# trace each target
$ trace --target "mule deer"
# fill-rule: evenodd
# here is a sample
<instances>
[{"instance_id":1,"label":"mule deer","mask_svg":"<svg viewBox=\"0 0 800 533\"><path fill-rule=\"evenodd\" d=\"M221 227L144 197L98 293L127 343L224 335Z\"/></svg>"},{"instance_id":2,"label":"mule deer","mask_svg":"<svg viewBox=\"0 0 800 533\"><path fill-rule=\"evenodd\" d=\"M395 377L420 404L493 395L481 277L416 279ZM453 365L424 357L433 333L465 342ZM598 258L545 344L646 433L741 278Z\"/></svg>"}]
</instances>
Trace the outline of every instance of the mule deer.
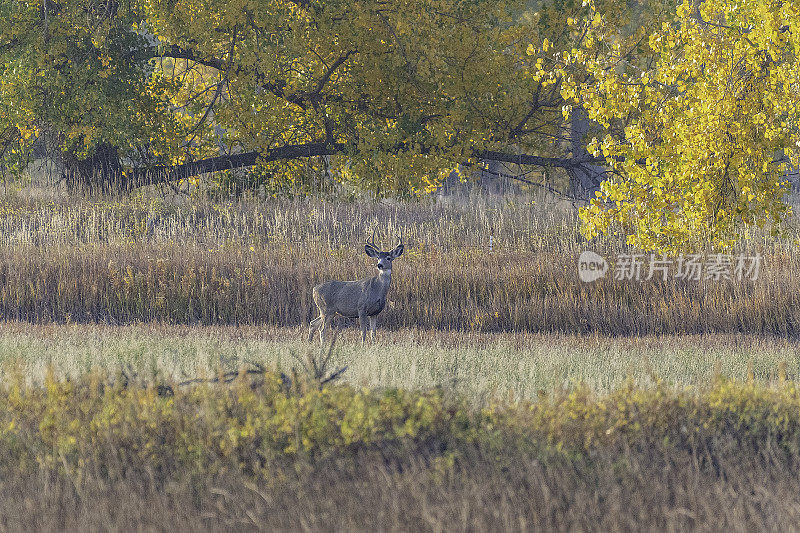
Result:
<instances>
[{"instance_id":1,"label":"mule deer","mask_svg":"<svg viewBox=\"0 0 800 533\"><path fill-rule=\"evenodd\" d=\"M361 330L362 343L366 340L367 318L368 316L372 340L375 336L377 315L383 310L391 281L392 261L402 255L404 248L401 237L396 248L389 252L381 251L374 244L374 231L371 241L365 244L365 251L368 256L377 259L378 274L373 277L355 281L329 281L315 286L313 290L313 298L319 310L319 316L311 321L309 329L309 343L313 340L314 331L319 330L320 342L324 343L325 331L336 314L351 318L358 317Z\"/></svg>"}]
</instances>

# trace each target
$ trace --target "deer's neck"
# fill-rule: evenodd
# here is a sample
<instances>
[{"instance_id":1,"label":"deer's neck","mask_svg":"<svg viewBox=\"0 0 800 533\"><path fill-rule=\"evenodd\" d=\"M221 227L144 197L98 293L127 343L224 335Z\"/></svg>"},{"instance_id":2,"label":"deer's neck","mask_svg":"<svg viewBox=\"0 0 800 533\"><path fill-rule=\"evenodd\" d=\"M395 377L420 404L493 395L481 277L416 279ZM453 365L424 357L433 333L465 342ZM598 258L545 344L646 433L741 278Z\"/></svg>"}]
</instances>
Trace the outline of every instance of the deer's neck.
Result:
<instances>
[{"instance_id":1,"label":"deer's neck","mask_svg":"<svg viewBox=\"0 0 800 533\"><path fill-rule=\"evenodd\" d=\"M385 291L388 291L391 281L391 269L385 270L380 271L375 277L376 280L384 286Z\"/></svg>"}]
</instances>

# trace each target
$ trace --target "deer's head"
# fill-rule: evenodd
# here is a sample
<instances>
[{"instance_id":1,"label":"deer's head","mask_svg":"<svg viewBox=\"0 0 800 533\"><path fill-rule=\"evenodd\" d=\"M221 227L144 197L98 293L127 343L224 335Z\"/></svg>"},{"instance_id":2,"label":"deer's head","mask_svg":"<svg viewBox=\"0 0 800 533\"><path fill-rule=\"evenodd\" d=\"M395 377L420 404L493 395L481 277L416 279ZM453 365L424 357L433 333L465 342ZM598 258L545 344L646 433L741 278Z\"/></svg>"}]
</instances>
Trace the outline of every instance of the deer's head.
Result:
<instances>
[{"instance_id":1,"label":"deer's head","mask_svg":"<svg viewBox=\"0 0 800 533\"><path fill-rule=\"evenodd\" d=\"M404 250L404 246L402 242L402 238L399 239L399 243L392 251L380 251L374 242L374 232L373 237L365 246L365 252L368 256L378 260L376 266L379 271L386 273L391 273L392 265L393 260L401 256Z\"/></svg>"}]
</instances>

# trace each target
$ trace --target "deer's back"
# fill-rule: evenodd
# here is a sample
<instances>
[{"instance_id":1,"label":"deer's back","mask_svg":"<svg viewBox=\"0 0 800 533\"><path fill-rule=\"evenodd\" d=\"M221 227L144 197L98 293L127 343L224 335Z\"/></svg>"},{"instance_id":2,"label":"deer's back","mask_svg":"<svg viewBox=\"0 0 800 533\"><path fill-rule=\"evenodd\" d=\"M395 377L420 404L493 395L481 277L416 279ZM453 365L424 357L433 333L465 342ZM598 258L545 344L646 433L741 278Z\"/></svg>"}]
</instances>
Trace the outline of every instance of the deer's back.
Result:
<instances>
[{"instance_id":1,"label":"deer's back","mask_svg":"<svg viewBox=\"0 0 800 533\"><path fill-rule=\"evenodd\" d=\"M359 303L364 287L364 280L359 281L329 281L315 286L313 290L313 298L318 307L327 314L334 312L347 317L357 317Z\"/></svg>"}]
</instances>

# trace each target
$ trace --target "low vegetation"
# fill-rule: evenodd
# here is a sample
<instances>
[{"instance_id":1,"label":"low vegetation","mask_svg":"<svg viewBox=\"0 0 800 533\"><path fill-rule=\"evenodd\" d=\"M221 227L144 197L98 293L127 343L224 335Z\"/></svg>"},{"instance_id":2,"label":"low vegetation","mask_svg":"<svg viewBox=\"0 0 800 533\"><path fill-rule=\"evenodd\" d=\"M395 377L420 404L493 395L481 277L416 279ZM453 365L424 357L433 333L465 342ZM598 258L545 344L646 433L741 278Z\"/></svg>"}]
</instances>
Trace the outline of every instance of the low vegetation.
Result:
<instances>
[{"instance_id":1,"label":"low vegetation","mask_svg":"<svg viewBox=\"0 0 800 533\"><path fill-rule=\"evenodd\" d=\"M4 383L0 391L1 507L7 528L36 528L58 525L105 528L171 523L178 527L401 528L479 528L483 526L601 529L662 528L784 528L796 522L800 481L795 473L800 454L800 390L782 377L771 387L717 378L712 385L694 390L657 385L644 388L629 383L607 394L596 394L585 388L543 394L534 402L490 402L480 409L443 390L407 391L390 388L373 390L307 380L273 372L244 370L228 384L224 380L182 385L93 372L68 381L51 374L42 385L27 385L22 377ZM8 511L21 508L32 513L26 517Z\"/></svg>"},{"instance_id":2,"label":"low vegetation","mask_svg":"<svg viewBox=\"0 0 800 533\"><path fill-rule=\"evenodd\" d=\"M150 199L54 201L19 196L6 198L0 225L0 515L8 529L134 529L170 525L182 529L565 529L786 529L800 520L800 476L800 351L795 339L800 323L795 230L775 239L754 232L737 253L765 255L764 270L756 281L579 281L576 257L589 248L609 258L628 249L609 237L587 246L580 241L575 216L518 199L495 204L475 196L447 204L334 203L279 200L256 203ZM312 284L328 278L353 279L370 274L372 266L360 246L376 226L383 242L402 234L409 247L399 263L376 343L362 347L350 320L338 320L341 331L325 368L320 371L319 346L305 342Z\"/></svg>"},{"instance_id":3,"label":"low vegetation","mask_svg":"<svg viewBox=\"0 0 800 533\"><path fill-rule=\"evenodd\" d=\"M362 348L357 327L342 329L329 365L348 368L341 380L355 387L393 387L408 390L425 390L439 386L478 406L493 398L535 400L541 390L554 391L583 385L602 395L617 389L630 379L639 386L650 387L658 380L670 386L705 388L716 374L744 381L751 372L756 383L768 385L778 381L777 369L782 366L789 380L800 380L800 346L791 339L736 335L614 337L562 334L484 333L411 329L378 332L377 342ZM57 375L74 379L93 371L120 371L179 382L200 377L212 377L220 371L236 372L241 365L258 365L277 371L287 371L301 359L318 354L318 343L306 343L306 328L222 327L174 326L147 324L128 326L88 325L35 325L20 323L4 323L0 332L0 368L22 371L31 383L43 383L49 368Z\"/></svg>"}]
</instances>

